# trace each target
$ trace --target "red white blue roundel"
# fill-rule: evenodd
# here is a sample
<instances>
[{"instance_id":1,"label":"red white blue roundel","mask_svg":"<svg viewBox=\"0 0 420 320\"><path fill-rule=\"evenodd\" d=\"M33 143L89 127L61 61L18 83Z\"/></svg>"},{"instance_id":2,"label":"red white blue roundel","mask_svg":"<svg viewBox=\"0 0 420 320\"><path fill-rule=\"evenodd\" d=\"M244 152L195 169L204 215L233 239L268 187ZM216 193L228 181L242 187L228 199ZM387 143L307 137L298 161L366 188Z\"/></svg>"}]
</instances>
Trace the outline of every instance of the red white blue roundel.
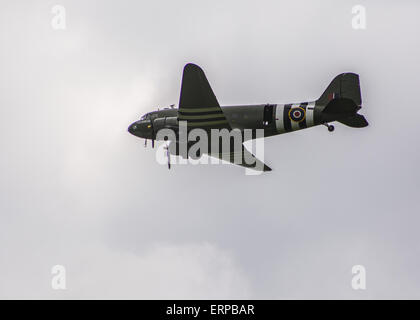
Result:
<instances>
[{"instance_id":1,"label":"red white blue roundel","mask_svg":"<svg viewBox=\"0 0 420 320\"><path fill-rule=\"evenodd\" d=\"M297 122L300 122L304 120L306 115L305 111L306 110L300 107L293 107L295 108L291 108L289 112L289 116L290 120Z\"/></svg>"}]
</instances>

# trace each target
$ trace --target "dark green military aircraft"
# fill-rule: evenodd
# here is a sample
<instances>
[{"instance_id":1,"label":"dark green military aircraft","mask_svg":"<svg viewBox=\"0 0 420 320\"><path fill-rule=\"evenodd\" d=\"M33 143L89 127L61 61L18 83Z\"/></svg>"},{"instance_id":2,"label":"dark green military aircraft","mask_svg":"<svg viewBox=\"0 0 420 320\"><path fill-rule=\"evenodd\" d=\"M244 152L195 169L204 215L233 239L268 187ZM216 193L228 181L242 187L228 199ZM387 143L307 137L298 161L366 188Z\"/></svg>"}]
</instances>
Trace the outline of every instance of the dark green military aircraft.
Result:
<instances>
[{"instance_id":1,"label":"dark green military aircraft","mask_svg":"<svg viewBox=\"0 0 420 320\"><path fill-rule=\"evenodd\" d=\"M369 124L364 117L356 112L362 107L362 102L358 75L353 73L343 73L335 77L320 98L314 101L284 104L267 104L232 106L220 106L202 69L194 64L187 64L184 68L178 109L168 108L148 113L129 126L128 131L135 136L147 139L152 140L152 147L158 135L158 131L165 128L174 130L175 133L179 133L180 121L186 121L188 130L199 128L208 132L212 129L218 129L239 130L243 132L247 129L251 129L253 133L251 139L255 139L257 129L262 129L265 137L294 131L318 125L325 125L330 132L334 131L334 126L330 122L337 121L350 127L357 128L365 127ZM230 150L227 158L230 162L258 170L271 171L271 169L256 158L242 145L240 150ZM169 168L169 153L179 155L179 135L176 135L176 141L170 141L171 145L175 144L176 148L167 147ZM243 155L240 163L234 162L234 155L239 152ZM223 154L221 150L216 154L212 151L210 155L222 159ZM255 162L244 161L245 157L251 157Z\"/></svg>"}]
</instances>

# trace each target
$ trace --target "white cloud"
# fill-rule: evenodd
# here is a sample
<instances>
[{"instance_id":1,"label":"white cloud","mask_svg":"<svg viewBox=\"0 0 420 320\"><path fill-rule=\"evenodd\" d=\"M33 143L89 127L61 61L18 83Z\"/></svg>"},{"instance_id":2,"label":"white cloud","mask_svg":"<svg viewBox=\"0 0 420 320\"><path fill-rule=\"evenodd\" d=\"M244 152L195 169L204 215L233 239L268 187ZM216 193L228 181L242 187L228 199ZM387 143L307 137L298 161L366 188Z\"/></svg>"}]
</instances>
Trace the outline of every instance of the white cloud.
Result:
<instances>
[{"instance_id":1,"label":"white cloud","mask_svg":"<svg viewBox=\"0 0 420 320\"><path fill-rule=\"evenodd\" d=\"M71 272L68 273L69 279L69 293L75 297L95 298L158 299L194 299L239 298L247 298L249 294L249 285L246 277L229 254L208 243L202 244L168 245L154 245L141 255L126 253L120 253L108 250L89 250L85 252L85 256L78 261L83 261L83 266L78 266L74 281L71 280ZM95 252L94 256L90 252Z\"/></svg>"},{"instance_id":2,"label":"white cloud","mask_svg":"<svg viewBox=\"0 0 420 320\"><path fill-rule=\"evenodd\" d=\"M141 253L119 252L103 246L86 245L82 250L79 245L75 248L60 248L63 252L51 260L51 252L41 251L37 252L36 259L27 259L31 254L23 252L26 259L13 259L13 265L3 265L3 275L7 274L7 279L3 279L0 289L0 298L13 298L18 297L32 299L42 298L57 299L204 299L250 298L250 286L246 276L230 254L209 243L200 244L183 244L179 245L161 244L152 245ZM51 267L57 263L65 266L67 290L53 290L50 285L53 275L50 274Z\"/></svg>"}]
</instances>

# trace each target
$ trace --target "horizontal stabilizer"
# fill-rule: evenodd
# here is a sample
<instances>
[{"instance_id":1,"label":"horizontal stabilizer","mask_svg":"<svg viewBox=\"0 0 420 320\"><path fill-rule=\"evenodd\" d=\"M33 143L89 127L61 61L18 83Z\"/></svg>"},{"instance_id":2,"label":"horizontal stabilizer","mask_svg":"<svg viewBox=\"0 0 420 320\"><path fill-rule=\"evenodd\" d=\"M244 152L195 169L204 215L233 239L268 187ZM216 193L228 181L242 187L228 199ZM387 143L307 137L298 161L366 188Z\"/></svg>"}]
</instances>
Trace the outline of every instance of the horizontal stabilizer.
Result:
<instances>
[{"instance_id":1,"label":"horizontal stabilizer","mask_svg":"<svg viewBox=\"0 0 420 320\"><path fill-rule=\"evenodd\" d=\"M358 111L361 107L357 106L353 100L346 98L337 98L339 99L334 99L328 103L326 107L324 108L322 112L324 113L340 115L349 114L353 114Z\"/></svg>"},{"instance_id":2,"label":"horizontal stabilizer","mask_svg":"<svg viewBox=\"0 0 420 320\"><path fill-rule=\"evenodd\" d=\"M350 127L359 128L365 127L369 125L368 124L367 120L363 116L359 114L356 114L350 117L338 120L337 121L341 123Z\"/></svg>"}]
</instances>

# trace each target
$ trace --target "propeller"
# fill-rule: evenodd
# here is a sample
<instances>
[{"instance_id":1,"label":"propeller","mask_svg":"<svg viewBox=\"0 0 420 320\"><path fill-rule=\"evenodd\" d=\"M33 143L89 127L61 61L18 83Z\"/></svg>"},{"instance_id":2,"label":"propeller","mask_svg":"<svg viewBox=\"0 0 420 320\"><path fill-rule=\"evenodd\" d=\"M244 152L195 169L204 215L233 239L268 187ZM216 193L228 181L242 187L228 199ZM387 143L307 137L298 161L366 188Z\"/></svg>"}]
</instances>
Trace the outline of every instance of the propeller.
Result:
<instances>
[{"instance_id":1,"label":"propeller","mask_svg":"<svg viewBox=\"0 0 420 320\"><path fill-rule=\"evenodd\" d=\"M154 123L153 119L150 120L152 132L152 148L154 148L155 142L155 135L153 121Z\"/></svg>"},{"instance_id":2,"label":"propeller","mask_svg":"<svg viewBox=\"0 0 420 320\"><path fill-rule=\"evenodd\" d=\"M152 148L154 148L155 144L155 133L154 129L153 120L150 120L150 125L152 132L151 136L153 137L151 137L152 143ZM145 139L145 142L144 146L147 147L147 139Z\"/></svg>"},{"instance_id":3,"label":"propeller","mask_svg":"<svg viewBox=\"0 0 420 320\"><path fill-rule=\"evenodd\" d=\"M170 171L171 166L170 161L170 156L169 145L167 145L163 148L166 150L166 154L168 159L168 168Z\"/></svg>"}]
</instances>

